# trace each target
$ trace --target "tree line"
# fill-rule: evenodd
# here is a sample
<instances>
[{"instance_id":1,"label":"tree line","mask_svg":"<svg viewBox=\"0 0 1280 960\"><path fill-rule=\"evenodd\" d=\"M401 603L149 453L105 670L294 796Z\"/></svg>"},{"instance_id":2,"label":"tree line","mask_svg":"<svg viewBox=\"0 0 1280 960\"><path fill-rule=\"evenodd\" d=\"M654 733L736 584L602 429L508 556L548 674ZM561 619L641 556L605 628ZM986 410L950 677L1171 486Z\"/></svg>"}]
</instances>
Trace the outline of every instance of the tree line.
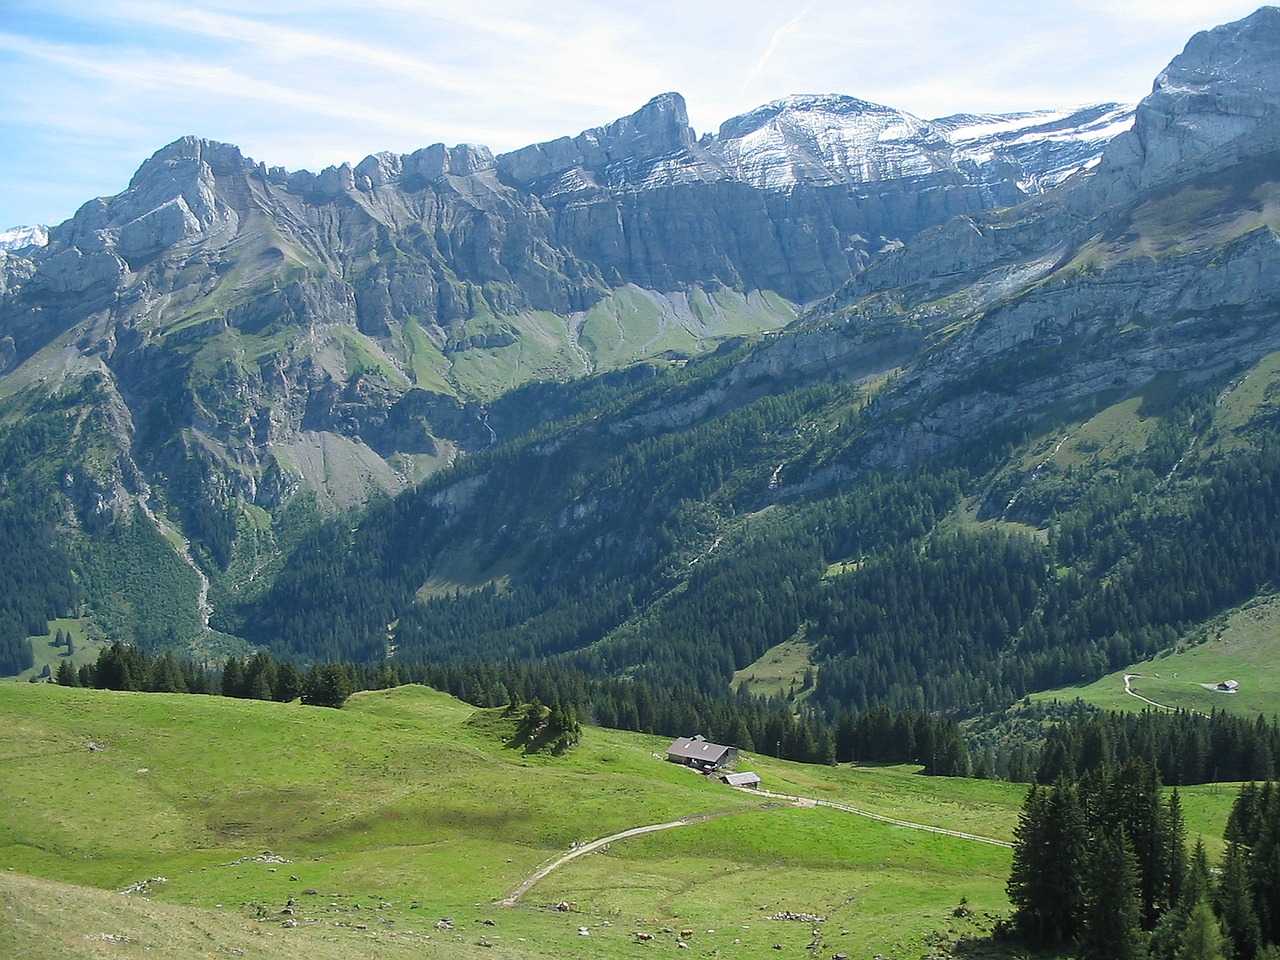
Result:
<instances>
[{"instance_id":1,"label":"tree line","mask_svg":"<svg viewBox=\"0 0 1280 960\"><path fill-rule=\"evenodd\" d=\"M352 693L420 682L479 707L545 706L554 739L577 735L580 721L617 729L676 737L697 734L746 750L809 763L857 761L922 764L926 773L950 776L969 775L969 756L957 725L951 720L921 711L900 711L884 708L843 716L833 723L801 710L784 697L760 698L741 688L736 695L710 696L690 686L667 688L629 679L601 678L558 666L511 661L495 664L320 663L302 670L289 660L277 662L264 650L245 658L230 656L216 669L176 655L172 650L152 657L138 646L117 641L103 648L95 662L75 668L64 658L54 678L60 685L146 692L190 693L287 702L299 698L306 704L340 707Z\"/></svg>"},{"instance_id":2,"label":"tree line","mask_svg":"<svg viewBox=\"0 0 1280 960\"><path fill-rule=\"evenodd\" d=\"M1176 785L1272 779L1280 769L1280 724L1275 717L1242 717L1215 710L1208 714L1184 710L1166 711L1147 709L1139 713L1101 710L1078 700L1069 702L1020 703L1003 712L963 723L966 741L974 758L975 769L1000 779L1048 784L1063 776L1071 780L1092 773L1106 773L1129 760L1140 758L1155 766L1163 784Z\"/></svg>"},{"instance_id":3,"label":"tree line","mask_svg":"<svg viewBox=\"0 0 1280 960\"><path fill-rule=\"evenodd\" d=\"M1007 889L1014 912L1002 933L1037 948L1075 949L1083 960L1224 960L1272 960L1280 956L1280 789L1270 782L1242 786L1223 834L1228 846L1217 869L1213 869L1200 842L1188 853L1178 792L1164 795L1155 767L1141 760L1130 760L1105 774L1091 773L1074 782L1064 777L1051 786L1035 785L1028 792L1015 833L1013 863Z\"/></svg>"},{"instance_id":4,"label":"tree line","mask_svg":"<svg viewBox=\"0 0 1280 960\"><path fill-rule=\"evenodd\" d=\"M186 658L180 658L171 649L153 657L136 645L117 641L102 648L95 662L73 667L69 659L62 660L54 677L55 682L63 686L142 692L202 694L283 702L299 699L305 704L339 708L358 687L360 672L352 666L334 663L315 664L302 671L291 661L276 662L265 652L247 658L229 657L219 670Z\"/></svg>"}]
</instances>

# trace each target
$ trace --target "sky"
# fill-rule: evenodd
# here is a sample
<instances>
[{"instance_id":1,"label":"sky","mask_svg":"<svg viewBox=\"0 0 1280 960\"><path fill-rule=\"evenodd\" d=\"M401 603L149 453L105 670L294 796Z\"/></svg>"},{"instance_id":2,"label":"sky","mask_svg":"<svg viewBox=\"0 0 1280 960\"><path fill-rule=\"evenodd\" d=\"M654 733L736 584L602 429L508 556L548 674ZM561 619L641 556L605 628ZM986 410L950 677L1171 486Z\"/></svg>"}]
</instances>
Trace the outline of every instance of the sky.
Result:
<instances>
[{"instance_id":1,"label":"sky","mask_svg":"<svg viewBox=\"0 0 1280 960\"><path fill-rule=\"evenodd\" d=\"M658 93L676 90L685 97L694 130L713 133L724 120L791 93L840 93L888 105L927 119L959 112L1001 112L1142 99L1159 72L1195 32L1251 14L1257 0L644 0L270 0L0 0L0 227L60 223L91 198L119 194L148 155L186 134L236 144L248 156L273 166L316 171L383 151L408 153L433 143L484 143L497 152L577 133L633 112Z\"/></svg>"}]
</instances>

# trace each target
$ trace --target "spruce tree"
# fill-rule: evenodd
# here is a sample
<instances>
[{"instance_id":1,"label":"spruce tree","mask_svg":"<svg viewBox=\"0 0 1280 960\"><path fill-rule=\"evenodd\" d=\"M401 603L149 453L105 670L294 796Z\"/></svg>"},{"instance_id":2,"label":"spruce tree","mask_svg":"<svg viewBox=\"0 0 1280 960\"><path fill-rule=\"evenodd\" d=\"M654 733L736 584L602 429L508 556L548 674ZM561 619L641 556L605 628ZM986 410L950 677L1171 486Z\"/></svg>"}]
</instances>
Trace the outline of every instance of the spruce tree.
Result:
<instances>
[{"instance_id":1,"label":"spruce tree","mask_svg":"<svg viewBox=\"0 0 1280 960\"><path fill-rule=\"evenodd\" d=\"M266 700L272 700L276 676L276 669L268 654L260 650L249 662L245 669L243 680L244 696L249 699Z\"/></svg>"},{"instance_id":2,"label":"spruce tree","mask_svg":"<svg viewBox=\"0 0 1280 960\"><path fill-rule=\"evenodd\" d=\"M153 692L182 693L189 693L184 674L172 651L167 651L163 656L155 660L148 683L147 689Z\"/></svg>"},{"instance_id":3,"label":"spruce tree","mask_svg":"<svg viewBox=\"0 0 1280 960\"><path fill-rule=\"evenodd\" d=\"M1182 938L1181 946L1176 954L1176 960L1225 960L1225 939L1218 921L1207 899L1202 899L1191 909Z\"/></svg>"},{"instance_id":4,"label":"spruce tree","mask_svg":"<svg viewBox=\"0 0 1280 960\"><path fill-rule=\"evenodd\" d=\"M1229 842L1220 870L1220 876L1215 895L1215 904L1225 932L1231 944L1233 957L1237 960L1252 960L1257 954L1262 942L1261 930L1253 902L1248 876L1247 854L1240 844Z\"/></svg>"},{"instance_id":5,"label":"spruce tree","mask_svg":"<svg viewBox=\"0 0 1280 960\"><path fill-rule=\"evenodd\" d=\"M1012 871L1007 886L1008 897L1015 908L1013 922L1027 940L1037 944L1061 944L1075 938L1082 909L1082 876L1086 838L1083 810L1075 786L1061 780L1053 788L1032 785L1016 828Z\"/></svg>"},{"instance_id":6,"label":"spruce tree","mask_svg":"<svg viewBox=\"0 0 1280 960\"><path fill-rule=\"evenodd\" d=\"M221 680L221 692L224 697L244 698L245 694L244 683L244 666L238 657L230 656L224 663Z\"/></svg>"},{"instance_id":7,"label":"spruce tree","mask_svg":"<svg viewBox=\"0 0 1280 960\"><path fill-rule=\"evenodd\" d=\"M276 679L274 688L272 692L272 699L281 702L289 702L300 697L303 691L303 677L292 661L286 661L280 664L276 672Z\"/></svg>"},{"instance_id":8,"label":"spruce tree","mask_svg":"<svg viewBox=\"0 0 1280 960\"><path fill-rule=\"evenodd\" d=\"M354 690L354 682L344 667L336 663L328 663L318 666L314 666L309 670L303 685L302 700L303 704L340 708Z\"/></svg>"},{"instance_id":9,"label":"spruce tree","mask_svg":"<svg viewBox=\"0 0 1280 960\"><path fill-rule=\"evenodd\" d=\"M1122 829L1119 833L1106 832L1096 840L1090 852L1084 873L1085 899L1080 931L1079 946L1082 960L1140 960L1146 956L1146 938L1142 930L1139 873L1132 846Z\"/></svg>"}]
</instances>

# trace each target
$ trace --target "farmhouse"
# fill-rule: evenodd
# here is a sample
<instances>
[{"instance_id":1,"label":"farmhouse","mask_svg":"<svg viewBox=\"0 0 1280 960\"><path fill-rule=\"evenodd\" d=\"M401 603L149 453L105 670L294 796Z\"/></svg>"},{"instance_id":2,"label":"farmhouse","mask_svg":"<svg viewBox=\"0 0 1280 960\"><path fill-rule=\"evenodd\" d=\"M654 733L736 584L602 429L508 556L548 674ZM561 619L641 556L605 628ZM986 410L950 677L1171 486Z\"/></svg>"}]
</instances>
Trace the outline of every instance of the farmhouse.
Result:
<instances>
[{"instance_id":1,"label":"farmhouse","mask_svg":"<svg viewBox=\"0 0 1280 960\"><path fill-rule=\"evenodd\" d=\"M1217 685L1216 689L1221 692L1232 693L1238 693L1239 682L1235 680L1225 680Z\"/></svg>"},{"instance_id":2,"label":"farmhouse","mask_svg":"<svg viewBox=\"0 0 1280 960\"><path fill-rule=\"evenodd\" d=\"M738 752L736 748L712 743L700 735L692 738L679 738L670 745L667 751L667 760L707 772L716 770L737 760Z\"/></svg>"}]
</instances>

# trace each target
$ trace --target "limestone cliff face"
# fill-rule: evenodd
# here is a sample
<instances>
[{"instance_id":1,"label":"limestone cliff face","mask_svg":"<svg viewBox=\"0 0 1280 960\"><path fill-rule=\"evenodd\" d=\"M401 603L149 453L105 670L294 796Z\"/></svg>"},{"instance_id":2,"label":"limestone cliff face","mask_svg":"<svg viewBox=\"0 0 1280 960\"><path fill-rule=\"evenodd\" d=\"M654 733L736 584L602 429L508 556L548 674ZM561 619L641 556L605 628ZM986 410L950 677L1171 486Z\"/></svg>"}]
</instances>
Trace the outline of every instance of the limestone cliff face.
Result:
<instances>
[{"instance_id":1,"label":"limestone cliff face","mask_svg":"<svg viewBox=\"0 0 1280 960\"><path fill-rule=\"evenodd\" d=\"M88 202L73 219L51 230L47 244L4 252L0 294L0 373L19 385L55 383L88 371L109 377L143 439L116 438L147 470L172 476L195 471L199 488L273 508L305 485L337 505L357 503L379 488L393 490L494 439L479 404L528 379L568 377L665 353L708 349L725 337L783 325L801 304L820 299L919 230L1025 196L1014 175L960 161L944 130L900 112L847 97L792 97L727 122L715 136L696 137L679 94L665 94L612 124L495 157L485 147L435 145L408 155L376 154L356 165L293 173L253 162L233 146L184 137L143 163L124 194Z\"/></svg>"},{"instance_id":2,"label":"limestone cliff face","mask_svg":"<svg viewBox=\"0 0 1280 960\"><path fill-rule=\"evenodd\" d=\"M760 350L733 377L837 375L853 380L894 370L899 376L877 399L877 419L836 472L913 462L1005 420L1028 422L1050 412L1086 406L1108 392L1133 393L1163 374L1197 380L1252 363L1280 346L1280 23L1280 10L1266 7L1247 19L1197 36L1161 76L1137 111L1135 129L1112 142L1097 169L1008 211L962 216L881 258L820 305L799 327Z\"/></svg>"},{"instance_id":3,"label":"limestone cliff face","mask_svg":"<svg viewBox=\"0 0 1280 960\"><path fill-rule=\"evenodd\" d=\"M1171 177L1183 177L1193 168L1202 172L1280 146L1280 63L1275 56L1280 47L1280 7L1263 7L1246 19L1197 34L1154 82L1152 93L1139 105L1134 130L1109 146L1103 162L1113 175L1126 176L1132 186L1149 186Z\"/></svg>"}]
</instances>

